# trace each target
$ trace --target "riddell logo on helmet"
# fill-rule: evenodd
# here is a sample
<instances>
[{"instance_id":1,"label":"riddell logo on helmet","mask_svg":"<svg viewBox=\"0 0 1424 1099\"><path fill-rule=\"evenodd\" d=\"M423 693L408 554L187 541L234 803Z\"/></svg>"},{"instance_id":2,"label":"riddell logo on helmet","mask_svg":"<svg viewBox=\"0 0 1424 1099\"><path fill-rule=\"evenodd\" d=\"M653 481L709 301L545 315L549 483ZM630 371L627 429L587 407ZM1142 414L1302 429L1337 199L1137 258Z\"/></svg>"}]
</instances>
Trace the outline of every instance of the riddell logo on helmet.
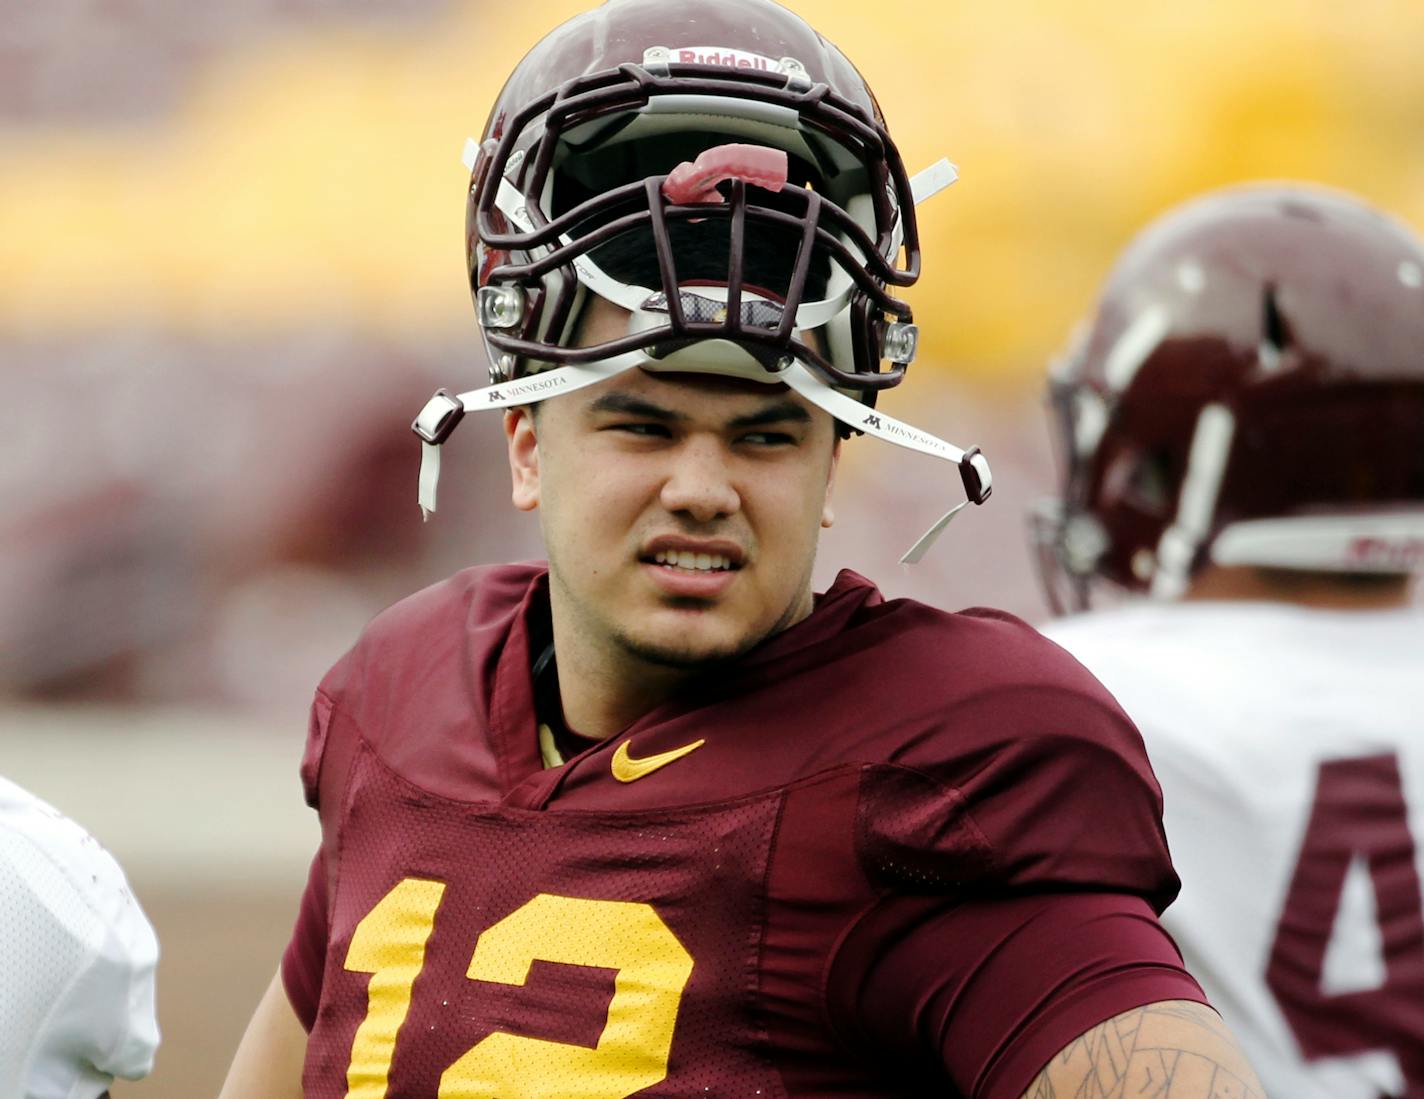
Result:
<instances>
[{"instance_id":1,"label":"riddell logo on helmet","mask_svg":"<svg viewBox=\"0 0 1424 1099\"><path fill-rule=\"evenodd\" d=\"M1348 551L1349 562L1363 567L1410 570L1424 567L1424 538L1390 538L1374 536L1362 536L1353 540Z\"/></svg>"},{"instance_id":2,"label":"riddell logo on helmet","mask_svg":"<svg viewBox=\"0 0 1424 1099\"><path fill-rule=\"evenodd\" d=\"M678 48L672 51L676 62L715 65L736 68L750 68L765 71L776 71L779 63L767 57L729 47L694 46Z\"/></svg>"}]
</instances>

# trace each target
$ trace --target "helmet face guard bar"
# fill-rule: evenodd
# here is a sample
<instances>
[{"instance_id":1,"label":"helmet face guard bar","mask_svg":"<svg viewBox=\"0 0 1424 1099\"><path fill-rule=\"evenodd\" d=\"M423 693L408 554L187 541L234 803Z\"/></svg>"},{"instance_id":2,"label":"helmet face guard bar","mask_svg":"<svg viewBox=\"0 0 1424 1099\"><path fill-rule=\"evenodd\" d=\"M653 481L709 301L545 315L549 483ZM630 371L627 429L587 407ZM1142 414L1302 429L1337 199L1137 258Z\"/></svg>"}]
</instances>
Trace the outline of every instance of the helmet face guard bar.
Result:
<instances>
[{"instance_id":1,"label":"helmet face guard bar","mask_svg":"<svg viewBox=\"0 0 1424 1099\"><path fill-rule=\"evenodd\" d=\"M1424 570L1424 505L1417 499L1374 500L1367 506L1345 500L1332 504L1323 500L1306 509L1221 522L1216 519L1216 497L1227 477L1237 414L1231 405L1211 401L1197 414L1186 469L1173 502L1173 514L1139 570L1136 560L1130 564L1145 596L1172 600L1184 593L1197 569L1206 565L1364 574L1400 575ZM1111 584L1123 591L1132 590L1103 567L1114 542L1094 508L1089 457L1110 412L1091 412L1085 425L1084 410L1095 408L1092 389L1083 383L1051 379L1048 397L1064 447L1062 495L1038 500L1030 514L1030 536L1044 594L1054 616L1087 611L1100 584ZM1340 456L1322 450L1320 460L1328 462Z\"/></svg>"},{"instance_id":2,"label":"helmet face guard bar","mask_svg":"<svg viewBox=\"0 0 1424 1099\"><path fill-rule=\"evenodd\" d=\"M1087 610L1090 605L1090 590L1093 574L1087 570L1097 567L1096 556L1089 562L1083 562L1070 550L1068 545L1070 524L1085 523L1096 525L1092 518L1081 513L1070 513L1070 506L1057 496L1036 500L1028 515L1029 534L1034 562L1042 590L1052 615L1058 617Z\"/></svg>"},{"instance_id":3,"label":"helmet face guard bar","mask_svg":"<svg viewBox=\"0 0 1424 1099\"><path fill-rule=\"evenodd\" d=\"M845 243L825 227L826 222L845 231L868 253L877 275L895 273L873 251L867 235L847 214L809 189L787 185L782 191L803 204L803 216L750 203L745 182L732 180L730 200L717 206L668 204L660 192L666 176L655 176L592 200L528 236L528 248L559 239L568 227L587 217L590 207L608 209L642 197L645 207L617 218L527 264L504 264L489 273L488 282L524 287L535 284L553 269L581 263L592 249L630 230L650 225L657 252L667 324L615 340L577 348L486 329L487 340L502 353L558 364L590 362L636 350L718 337L742 344L770 369L790 352L826 377L832 385L877 390L898 384L906 368L902 362L877 375L841 370L817 350L792 336L817 245L841 266L869 301L869 315L882 310L904 324L913 320L909 305L890 296L857 262ZM681 304L675 260L668 234L669 222L731 219L726 318L717 323L688 318ZM748 223L799 228L801 235L779 324L774 329L746 323L741 306L744 288L741 262ZM573 297L573 279L565 281L564 296ZM559 301L553 307L562 313L569 306Z\"/></svg>"},{"instance_id":4,"label":"helmet face guard bar","mask_svg":"<svg viewBox=\"0 0 1424 1099\"><path fill-rule=\"evenodd\" d=\"M887 281L903 286L912 285L919 277L920 253L917 230L911 215L914 204L908 173L885 128L821 83L799 90L783 75L711 65L685 64L667 65L667 75L656 75L641 66L627 64L570 81L556 91L533 102L510 119L482 173L480 183L507 177L510 159L526 129L542 114L547 114L533 164L520 164L520 191L536 200L529 204L530 219L541 228L545 220L537 200L542 196L560 133L601 116L634 111L665 95L741 98L752 92L758 99L797 113L800 123L856 151L863 166L883 166L883 186L869 188L881 234L874 251L883 257L889 249L897 216L904 216L905 269L892 272ZM482 184L476 212L480 238L492 249L523 250L530 242L524 234L502 232L494 220L496 189Z\"/></svg>"},{"instance_id":5,"label":"helmet face guard bar","mask_svg":"<svg viewBox=\"0 0 1424 1099\"><path fill-rule=\"evenodd\" d=\"M1111 415L1111 400L1071 376L1078 370L1077 350L1055 363L1049 374L1047 397L1048 413L1058 444L1057 458L1062 479L1060 494L1039 499L1031 505L1028 518L1029 534L1040 584L1050 611L1056 617L1085 611L1091 608L1094 589L1100 580L1103 562L1112 543L1099 518L1082 502L1089 498L1090 463Z\"/></svg>"},{"instance_id":6,"label":"helmet face guard bar","mask_svg":"<svg viewBox=\"0 0 1424 1099\"><path fill-rule=\"evenodd\" d=\"M555 364L587 362L637 349L696 339L725 338L759 350L769 359L791 352L835 385L874 392L895 385L904 374L903 363L880 371L886 313L902 323L912 319L910 307L887 292L885 286L910 286L919 276L920 254L912 184L884 126L822 84L798 84L785 74L690 63L650 69L629 64L572 80L511 117L497 141L486 142L476 176L472 218L481 246L507 260L471 274L476 284L514 286L529 297L518 332L486 329L486 339L505 356ZM867 192L876 220L875 240L847 211L811 189L787 185L781 192L800 207L795 214L749 201L746 183L733 179L728 202L676 206L662 196L663 175L609 190L550 220L541 205L561 133L603 116L638 111L660 96L756 97L757 101L791 113L804 130L822 134L851 153L868 172ZM621 234L650 227L669 307L667 325L617 341L580 349L561 347L558 339L574 305L580 274L595 266L587 253ZM667 231L669 222L730 218L727 320L721 326L690 322L676 306L678 278ZM801 231L781 325L774 332L740 323L741 254L748 223ZM814 249L819 249L848 276L854 289L839 306L850 304L855 370L843 370L789 335L802 304ZM550 295L541 280L557 268L565 275ZM521 156L511 183L510 165L522 143L532 157ZM511 253L530 254L544 252L523 263L508 262ZM569 234L590 221L598 227L574 239ZM543 115L542 131L529 144L527 133ZM903 247L906 266L895 266Z\"/></svg>"}]
</instances>

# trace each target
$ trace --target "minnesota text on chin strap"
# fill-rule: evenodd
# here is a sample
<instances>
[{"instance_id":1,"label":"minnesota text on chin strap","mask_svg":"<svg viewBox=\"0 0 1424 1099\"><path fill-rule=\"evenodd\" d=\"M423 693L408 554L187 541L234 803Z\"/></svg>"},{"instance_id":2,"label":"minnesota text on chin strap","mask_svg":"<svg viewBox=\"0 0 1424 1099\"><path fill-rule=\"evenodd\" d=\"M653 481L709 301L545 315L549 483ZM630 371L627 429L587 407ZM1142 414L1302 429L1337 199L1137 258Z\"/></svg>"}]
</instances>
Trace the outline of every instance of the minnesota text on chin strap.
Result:
<instances>
[{"instance_id":1,"label":"minnesota text on chin strap","mask_svg":"<svg viewBox=\"0 0 1424 1099\"><path fill-rule=\"evenodd\" d=\"M644 353L634 351L586 365L570 365L452 396L444 389L439 390L427 403L412 423L412 430L421 439L422 447L418 497L423 516L427 520L435 511L440 468L440 448L467 411L520 406L581 389L649 361Z\"/></svg>"},{"instance_id":2,"label":"minnesota text on chin strap","mask_svg":"<svg viewBox=\"0 0 1424 1099\"><path fill-rule=\"evenodd\" d=\"M900 559L901 563L914 564L919 562L951 520L969 503L982 504L992 493L992 474L987 460L976 446L966 451L857 401L823 383L798 361L779 376L787 386L846 425L896 445L924 453L957 464L967 498L948 510Z\"/></svg>"},{"instance_id":3,"label":"minnesota text on chin strap","mask_svg":"<svg viewBox=\"0 0 1424 1099\"><path fill-rule=\"evenodd\" d=\"M442 390L432 397L411 426L423 442L418 502L426 519L436 510L436 493L440 469L440 447L466 412L472 409L507 408L532 403L583 388L635 367L655 365L643 352L633 351L589 365L566 365L546 372L452 396ZM939 519L901 558L901 563L917 564L947 525L967 503L982 504L992 493L992 476L989 464L977 447L964 450L849 397L821 381L798 361L775 377L805 399L848 426L891 443L957 464L967 497Z\"/></svg>"}]
</instances>

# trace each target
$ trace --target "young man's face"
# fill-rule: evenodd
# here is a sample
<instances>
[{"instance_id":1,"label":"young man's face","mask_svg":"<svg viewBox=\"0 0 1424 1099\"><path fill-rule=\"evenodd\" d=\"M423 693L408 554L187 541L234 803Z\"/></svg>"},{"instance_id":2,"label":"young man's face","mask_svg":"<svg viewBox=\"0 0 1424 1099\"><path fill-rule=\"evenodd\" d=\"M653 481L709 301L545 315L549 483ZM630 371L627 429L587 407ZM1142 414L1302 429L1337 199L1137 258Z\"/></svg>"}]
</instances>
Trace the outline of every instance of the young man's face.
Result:
<instances>
[{"instance_id":1,"label":"young man's face","mask_svg":"<svg viewBox=\"0 0 1424 1099\"><path fill-rule=\"evenodd\" d=\"M810 613L811 575L820 528L830 523L829 499L839 451L833 419L784 387L696 374L656 374L634 369L579 392L547 400L536 414L518 410L506 416L516 507L538 508L551 570L554 606L583 642L664 666L691 667L735 656ZM627 313L598 299L584 318L582 344L596 343L625 333Z\"/></svg>"}]
</instances>

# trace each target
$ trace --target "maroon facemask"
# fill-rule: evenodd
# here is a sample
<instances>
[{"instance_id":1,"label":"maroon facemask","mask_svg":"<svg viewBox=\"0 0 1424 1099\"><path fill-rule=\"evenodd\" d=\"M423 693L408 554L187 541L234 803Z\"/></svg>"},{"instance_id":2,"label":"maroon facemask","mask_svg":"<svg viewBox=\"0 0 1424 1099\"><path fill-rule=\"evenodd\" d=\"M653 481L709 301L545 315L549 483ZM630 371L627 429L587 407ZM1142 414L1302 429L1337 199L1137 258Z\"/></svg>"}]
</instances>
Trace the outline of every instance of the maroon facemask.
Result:
<instances>
[{"instance_id":1,"label":"maroon facemask","mask_svg":"<svg viewBox=\"0 0 1424 1099\"><path fill-rule=\"evenodd\" d=\"M889 291L918 279L920 255L910 180L868 87L843 55L793 14L765 0L733 0L700 8L695 23L664 3L622 0L589 12L549 35L521 62L496 104L474 165L467 221L470 271L497 380L516 377L552 363L586 363L631 350L661 351L705 339L732 340L773 372L791 355L839 387L870 393L897 384L904 375L911 309ZM636 310L653 293L663 294L663 322L598 346L568 347L581 295L591 289L609 296L609 282L630 283L600 268L598 254L621 236L638 242L655 261L655 270L617 303ZM734 142L790 152L791 172L774 193L743 172L728 172L715 201L675 202L664 186L681 165ZM699 319L681 307L680 289L687 279L724 286L728 307L717 320ZM739 306L745 287L772 281L759 296L782 311L778 323L750 323ZM770 239L786 260L773 279L748 277L749 249ZM680 244L695 225L713 244L714 260L691 272ZM829 326L840 330L814 343L794 333ZM501 327L488 323L494 303L503 303ZM695 34L718 47L682 47Z\"/></svg>"}]
</instances>

